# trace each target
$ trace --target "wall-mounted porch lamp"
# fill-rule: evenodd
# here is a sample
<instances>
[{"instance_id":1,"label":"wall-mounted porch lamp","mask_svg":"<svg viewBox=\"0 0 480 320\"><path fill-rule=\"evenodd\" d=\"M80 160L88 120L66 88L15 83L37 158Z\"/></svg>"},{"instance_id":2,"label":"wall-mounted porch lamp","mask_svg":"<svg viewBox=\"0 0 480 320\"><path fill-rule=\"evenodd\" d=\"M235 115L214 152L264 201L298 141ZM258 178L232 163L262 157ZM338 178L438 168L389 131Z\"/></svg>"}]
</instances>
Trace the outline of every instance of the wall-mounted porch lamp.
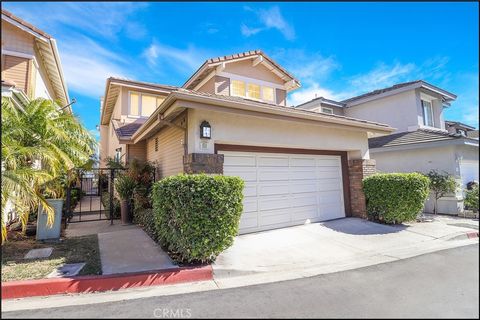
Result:
<instances>
[{"instance_id":1,"label":"wall-mounted porch lamp","mask_svg":"<svg viewBox=\"0 0 480 320\"><path fill-rule=\"evenodd\" d=\"M203 139L211 139L211 128L210 124L206 121L203 121L200 126L200 137Z\"/></svg>"}]
</instances>

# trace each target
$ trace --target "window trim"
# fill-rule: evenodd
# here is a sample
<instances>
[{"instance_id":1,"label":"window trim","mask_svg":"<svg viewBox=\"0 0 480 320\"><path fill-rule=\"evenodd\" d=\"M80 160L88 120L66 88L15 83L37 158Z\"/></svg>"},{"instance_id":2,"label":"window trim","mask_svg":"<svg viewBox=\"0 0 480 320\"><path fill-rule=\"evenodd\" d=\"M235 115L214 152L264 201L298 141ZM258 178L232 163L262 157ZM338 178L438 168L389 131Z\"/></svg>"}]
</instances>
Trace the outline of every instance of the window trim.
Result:
<instances>
[{"instance_id":1,"label":"window trim","mask_svg":"<svg viewBox=\"0 0 480 320\"><path fill-rule=\"evenodd\" d=\"M277 104L277 100L276 89L278 88L268 85L266 85L262 84L262 81L256 81L252 79L254 81L246 81L243 79L230 78L230 86L229 90L231 96L244 98L252 100L266 103L270 103ZM233 87L233 81L240 81L244 83L244 93L243 97L242 95L233 94L232 85ZM248 85L250 84L259 86L260 92L260 99L248 96ZM273 91L273 100L270 100L264 99L263 89L264 87L268 87L272 89Z\"/></svg>"},{"instance_id":2,"label":"window trim","mask_svg":"<svg viewBox=\"0 0 480 320\"><path fill-rule=\"evenodd\" d=\"M127 113L128 111L127 117L129 118L133 118L137 119L142 118L148 118L151 116L143 116L142 113L142 97L143 95L155 97L157 101L158 100L160 96L158 95L148 93L144 93L139 91L128 90L128 98L127 105L128 103L128 108ZM139 95L138 96L138 103L139 115L132 115L131 112L131 93ZM157 105L156 105L155 109L159 106Z\"/></svg>"},{"instance_id":3,"label":"window trim","mask_svg":"<svg viewBox=\"0 0 480 320\"><path fill-rule=\"evenodd\" d=\"M435 127L435 122L433 110L433 101L431 100L421 99L422 110L423 120L423 125L429 127ZM432 122L431 125L427 123L427 120L426 107L424 103L428 103L430 108L430 114Z\"/></svg>"},{"instance_id":4,"label":"window trim","mask_svg":"<svg viewBox=\"0 0 480 320\"><path fill-rule=\"evenodd\" d=\"M333 108L327 107L323 107L322 105L321 110L321 112L327 114L333 115L334 113L334 112ZM324 110L329 110L329 112L324 112Z\"/></svg>"}]
</instances>

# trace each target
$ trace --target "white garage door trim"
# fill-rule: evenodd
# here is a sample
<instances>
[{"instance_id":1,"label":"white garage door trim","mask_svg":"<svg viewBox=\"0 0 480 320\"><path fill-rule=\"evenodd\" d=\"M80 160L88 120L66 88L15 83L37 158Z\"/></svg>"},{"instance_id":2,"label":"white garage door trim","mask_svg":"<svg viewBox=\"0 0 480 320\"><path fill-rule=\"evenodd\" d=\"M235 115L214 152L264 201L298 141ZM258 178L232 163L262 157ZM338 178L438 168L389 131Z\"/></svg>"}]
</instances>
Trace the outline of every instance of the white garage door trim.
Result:
<instances>
[{"instance_id":1,"label":"white garage door trim","mask_svg":"<svg viewBox=\"0 0 480 320\"><path fill-rule=\"evenodd\" d=\"M241 234L303 224L307 222L315 222L336 219L345 217L345 199L341 155L281 153L282 149L273 149L278 152L258 152L219 150L218 153L224 154L224 174L239 176L245 180L244 198L244 212L241 219L240 228Z\"/></svg>"}]
</instances>

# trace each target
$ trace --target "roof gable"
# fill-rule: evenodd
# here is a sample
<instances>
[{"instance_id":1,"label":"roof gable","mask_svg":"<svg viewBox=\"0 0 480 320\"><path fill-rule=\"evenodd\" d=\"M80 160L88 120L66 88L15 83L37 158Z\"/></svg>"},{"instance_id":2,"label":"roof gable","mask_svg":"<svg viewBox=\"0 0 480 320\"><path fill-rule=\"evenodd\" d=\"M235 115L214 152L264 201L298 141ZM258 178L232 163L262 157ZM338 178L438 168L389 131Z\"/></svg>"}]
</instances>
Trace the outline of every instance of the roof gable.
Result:
<instances>
[{"instance_id":1,"label":"roof gable","mask_svg":"<svg viewBox=\"0 0 480 320\"><path fill-rule=\"evenodd\" d=\"M187 89L194 90L202 81L210 76L214 72L220 72L224 70L227 64L240 62L246 60L250 62L252 67L263 67L274 74L286 84L290 91L299 87L300 87L300 82L291 74L260 50L250 51L241 53L213 58L206 60L200 67L185 83L182 87Z\"/></svg>"}]
</instances>

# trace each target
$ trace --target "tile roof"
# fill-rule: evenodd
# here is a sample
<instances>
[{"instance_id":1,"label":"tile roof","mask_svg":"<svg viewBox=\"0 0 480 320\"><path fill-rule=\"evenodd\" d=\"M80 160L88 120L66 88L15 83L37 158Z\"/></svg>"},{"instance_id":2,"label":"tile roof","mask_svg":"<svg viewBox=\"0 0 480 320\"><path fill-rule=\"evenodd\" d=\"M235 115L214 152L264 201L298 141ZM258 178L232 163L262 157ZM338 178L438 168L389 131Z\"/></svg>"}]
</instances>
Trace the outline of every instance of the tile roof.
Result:
<instances>
[{"instance_id":1,"label":"tile roof","mask_svg":"<svg viewBox=\"0 0 480 320\"><path fill-rule=\"evenodd\" d=\"M404 132L392 134L390 135L372 138L369 139L369 148L376 148L396 146L439 141L459 139L460 138L467 138L462 135L424 129L420 129L412 132Z\"/></svg>"},{"instance_id":2,"label":"tile roof","mask_svg":"<svg viewBox=\"0 0 480 320\"><path fill-rule=\"evenodd\" d=\"M222 100L235 102L246 103L253 105L258 105L269 108L276 109L280 109L284 111L294 112L298 112L306 114L320 116L330 118L342 119L367 124L376 125L384 127L389 128L389 125L381 123L354 118L339 115L331 114L326 114L308 110L304 109L282 106L265 102L258 101L240 97L232 96L220 95L203 92L194 91L189 89L180 88L174 92L184 93L197 96L214 98Z\"/></svg>"},{"instance_id":3,"label":"tile roof","mask_svg":"<svg viewBox=\"0 0 480 320\"><path fill-rule=\"evenodd\" d=\"M131 137L145 122L144 120L142 121L137 121L123 125L124 126L119 126L119 121L117 120L116 119L118 128L115 129L117 136L121 139L126 139Z\"/></svg>"},{"instance_id":4,"label":"tile roof","mask_svg":"<svg viewBox=\"0 0 480 320\"><path fill-rule=\"evenodd\" d=\"M345 103L376 95L390 91L404 87L417 83L420 83L424 81L420 80L416 80L414 81L406 82L394 85L390 87L375 90L364 94L347 99L341 101L341 103Z\"/></svg>"},{"instance_id":5,"label":"tile roof","mask_svg":"<svg viewBox=\"0 0 480 320\"><path fill-rule=\"evenodd\" d=\"M345 103L341 102L340 102L322 97L318 97L308 101L295 106L295 108L297 108L309 103L316 101L323 102L326 104L334 105L345 106Z\"/></svg>"}]
</instances>

